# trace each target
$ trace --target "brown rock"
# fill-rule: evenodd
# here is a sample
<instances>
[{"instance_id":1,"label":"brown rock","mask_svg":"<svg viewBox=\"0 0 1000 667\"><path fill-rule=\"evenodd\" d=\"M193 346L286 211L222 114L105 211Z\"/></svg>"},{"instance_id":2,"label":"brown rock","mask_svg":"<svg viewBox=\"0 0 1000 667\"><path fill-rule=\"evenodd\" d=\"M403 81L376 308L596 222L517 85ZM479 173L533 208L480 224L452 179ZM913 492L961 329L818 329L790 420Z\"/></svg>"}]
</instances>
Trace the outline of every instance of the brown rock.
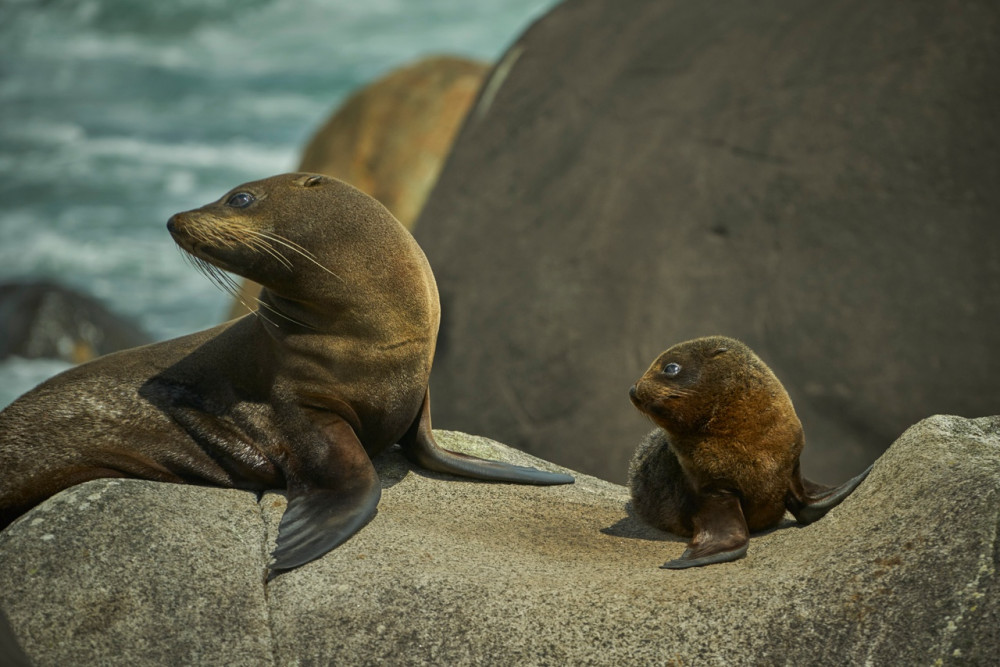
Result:
<instances>
[{"instance_id":1,"label":"brown rock","mask_svg":"<svg viewBox=\"0 0 1000 667\"><path fill-rule=\"evenodd\" d=\"M326 174L343 180L380 200L409 230L435 182L457 132L478 91L487 69L486 64L456 57L441 56L429 58L393 71L352 95L311 139L303 154L299 170Z\"/></svg>"},{"instance_id":2,"label":"brown rock","mask_svg":"<svg viewBox=\"0 0 1000 667\"><path fill-rule=\"evenodd\" d=\"M649 427L628 401L627 390L660 351L682 340L720 334L742 339L764 359L787 388L805 430L804 473L816 481L834 485L858 473L910 424L936 412L978 417L1000 407L1000 168L999 3L993 0L871 3L864 0L717 0L585 0L561 3L528 30L499 62L460 135L414 230L434 270L442 297L442 325L431 384L437 426L483 434L583 472L623 482L629 456Z\"/></svg>"}]
</instances>

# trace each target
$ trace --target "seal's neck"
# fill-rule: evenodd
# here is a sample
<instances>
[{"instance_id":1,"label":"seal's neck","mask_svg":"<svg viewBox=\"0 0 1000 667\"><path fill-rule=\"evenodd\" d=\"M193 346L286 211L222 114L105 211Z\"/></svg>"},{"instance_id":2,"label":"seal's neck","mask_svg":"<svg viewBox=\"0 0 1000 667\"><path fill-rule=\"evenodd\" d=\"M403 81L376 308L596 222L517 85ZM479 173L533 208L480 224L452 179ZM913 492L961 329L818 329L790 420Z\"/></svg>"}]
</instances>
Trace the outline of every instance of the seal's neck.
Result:
<instances>
[{"instance_id":1,"label":"seal's neck","mask_svg":"<svg viewBox=\"0 0 1000 667\"><path fill-rule=\"evenodd\" d=\"M261 291L259 298L259 316L266 328L273 333L285 333L328 332L336 319L335 314L336 308L327 308L320 312L314 305L307 303L285 298L264 287Z\"/></svg>"},{"instance_id":2,"label":"seal's neck","mask_svg":"<svg viewBox=\"0 0 1000 667\"><path fill-rule=\"evenodd\" d=\"M261 292L258 314L265 328L272 337L284 340L290 335L300 335L317 334L339 336L377 341L388 331L395 331L396 327L386 327L384 319L394 317L396 313L380 307L362 303L357 303L349 299L316 303L286 298L264 287ZM418 326L422 324L419 317L410 317L411 324Z\"/></svg>"}]
</instances>

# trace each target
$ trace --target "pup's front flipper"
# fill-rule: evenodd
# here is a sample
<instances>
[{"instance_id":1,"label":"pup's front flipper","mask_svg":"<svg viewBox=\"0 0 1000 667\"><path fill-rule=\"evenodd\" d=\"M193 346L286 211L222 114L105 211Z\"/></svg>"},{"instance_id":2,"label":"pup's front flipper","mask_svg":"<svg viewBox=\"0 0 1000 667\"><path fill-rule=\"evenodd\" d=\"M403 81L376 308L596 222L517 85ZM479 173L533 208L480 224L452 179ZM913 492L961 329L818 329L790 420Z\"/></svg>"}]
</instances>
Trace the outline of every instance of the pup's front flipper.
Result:
<instances>
[{"instance_id":1,"label":"pup's front flipper","mask_svg":"<svg viewBox=\"0 0 1000 667\"><path fill-rule=\"evenodd\" d=\"M692 518L694 529L693 536L683 554L677 559L668 562L660 567L664 569L681 569L737 560L746 555L749 541L749 532L738 497L733 493L726 491L701 492L698 496L698 508Z\"/></svg>"},{"instance_id":2,"label":"pup's front flipper","mask_svg":"<svg viewBox=\"0 0 1000 667\"><path fill-rule=\"evenodd\" d=\"M481 459L441 448L434 439L431 427L429 391L424 400L419 416L406 434L400 441L405 455L412 461L423 467L436 472L448 473L477 479L537 485L553 485L574 483L574 477L565 474L542 471L534 468L515 465L497 461Z\"/></svg>"},{"instance_id":3,"label":"pup's front flipper","mask_svg":"<svg viewBox=\"0 0 1000 667\"><path fill-rule=\"evenodd\" d=\"M870 465L865 471L837 487L828 487L811 482L805 478L801 478L801 488L794 489L792 495L786 500L786 505L799 523L809 524L821 518L833 508L837 506L861 484L872 470Z\"/></svg>"},{"instance_id":4,"label":"pup's front flipper","mask_svg":"<svg viewBox=\"0 0 1000 667\"><path fill-rule=\"evenodd\" d=\"M375 516L381 493L381 485L374 467L352 428L343 421L327 429L333 444L319 443L315 452L316 460L297 466L300 470L290 470L288 506L279 524L276 547L272 555L271 570L287 570L314 560L342 544L362 528Z\"/></svg>"}]
</instances>

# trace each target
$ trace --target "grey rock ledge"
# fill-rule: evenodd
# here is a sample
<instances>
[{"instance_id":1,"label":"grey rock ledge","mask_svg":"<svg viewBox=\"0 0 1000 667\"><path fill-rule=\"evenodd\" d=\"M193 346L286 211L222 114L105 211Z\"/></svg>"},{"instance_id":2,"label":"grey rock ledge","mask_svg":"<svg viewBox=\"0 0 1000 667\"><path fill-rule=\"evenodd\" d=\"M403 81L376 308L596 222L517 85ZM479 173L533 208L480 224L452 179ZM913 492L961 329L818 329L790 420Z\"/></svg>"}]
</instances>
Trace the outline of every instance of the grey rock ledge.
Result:
<instances>
[{"instance_id":1,"label":"grey rock ledge","mask_svg":"<svg viewBox=\"0 0 1000 667\"><path fill-rule=\"evenodd\" d=\"M377 518L359 534L323 558L265 583L265 566L285 500L282 495L123 480L97 480L60 493L0 533L0 604L34 664L308 665L313 664L666 664L985 664L1000 654L997 532L1000 509L1000 416L973 420L938 415L909 428L878 461L870 477L846 502L813 526L800 527L790 522L752 538L748 557L738 562L670 573L657 567L683 550L685 540L644 526L627 514L625 488L581 474L573 486L542 488L457 480L412 468L395 449L376 461L385 489ZM481 456L556 469L553 465L484 438L439 430L442 445Z\"/></svg>"}]
</instances>

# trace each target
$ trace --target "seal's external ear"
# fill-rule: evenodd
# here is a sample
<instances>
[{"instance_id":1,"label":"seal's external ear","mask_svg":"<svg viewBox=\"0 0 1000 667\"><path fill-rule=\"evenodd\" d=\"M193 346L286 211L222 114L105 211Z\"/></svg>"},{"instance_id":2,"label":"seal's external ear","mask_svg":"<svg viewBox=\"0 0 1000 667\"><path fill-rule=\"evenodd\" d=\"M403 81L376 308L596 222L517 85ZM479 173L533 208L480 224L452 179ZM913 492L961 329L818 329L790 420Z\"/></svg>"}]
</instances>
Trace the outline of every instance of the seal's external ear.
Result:
<instances>
[{"instance_id":1,"label":"seal's external ear","mask_svg":"<svg viewBox=\"0 0 1000 667\"><path fill-rule=\"evenodd\" d=\"M302 184L303 187L310 187L322 184L326 179L323 175L311 175L304 180Z\"/></svg>"},{"instance_id":2,"label":"seal's external ear","mask_svg":"<svg viewBox=\"0 0 1000 667\"><path fill-rule=\"evenodd\" d=\"M716 349L711 353L710 357L715 357L720 355L729 351L729 347L720 347Z\"/></svg>"}]
</instances>

